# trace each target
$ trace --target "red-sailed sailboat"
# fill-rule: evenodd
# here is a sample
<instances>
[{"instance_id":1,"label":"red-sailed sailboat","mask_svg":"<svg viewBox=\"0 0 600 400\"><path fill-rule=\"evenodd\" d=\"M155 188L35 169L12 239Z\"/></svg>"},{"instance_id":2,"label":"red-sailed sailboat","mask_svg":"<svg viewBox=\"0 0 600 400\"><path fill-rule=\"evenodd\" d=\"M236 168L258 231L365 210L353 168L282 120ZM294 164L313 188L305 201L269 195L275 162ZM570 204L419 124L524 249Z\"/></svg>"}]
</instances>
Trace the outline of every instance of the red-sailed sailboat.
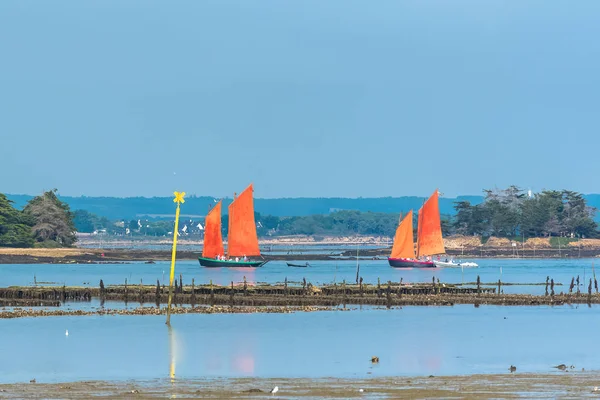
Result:
<instances>
[{"instance_id":1,"label":"red-sailed sailboat","mask_svg":"<svg viewBox=\"0 0 600 400\"><path fill-rule=\"evenodd\" d=\"M259 267L265 264L265 260L250 260L249 257L257 257L261 255L258 241L254 216L253 195L253 187L251 183L239 196L234 198L233 202L229 205L228 248L227 256L225 252L221 232L221 200L212 208L206 217L204 243L202 255L199 260L201 266L210 267Z\"/></svg>"},{"instance_id":2,"label":"red-sailed sailboat","mask_svg":"<svg viewBox=\"0 0 600 400\"><path fill-rule=\"evenodd\" d=\"M417 248L415 253L413 237L413 214L412 210L408 213L400 223L397 229L391 254L388 260L390 266L397 268L434 268L435 265L431 256L445 253L442 235L439 208L439 194L437 189L433 194L424 204L419 211L418 216L417 243Z\"/></svg>"}]
</instances>

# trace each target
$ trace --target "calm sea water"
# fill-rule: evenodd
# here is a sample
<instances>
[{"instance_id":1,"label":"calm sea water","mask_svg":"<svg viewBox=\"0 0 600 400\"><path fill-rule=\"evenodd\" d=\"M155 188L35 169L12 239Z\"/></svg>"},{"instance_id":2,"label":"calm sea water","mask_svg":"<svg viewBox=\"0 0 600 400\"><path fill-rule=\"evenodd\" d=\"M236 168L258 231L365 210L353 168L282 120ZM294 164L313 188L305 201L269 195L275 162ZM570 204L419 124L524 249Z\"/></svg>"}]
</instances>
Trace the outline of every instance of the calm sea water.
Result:
<instances>
[{"instance_id":1,"label":"calm sea water","mask_svg":"<svg viewBox=\"0 0 600 400\"><path fill-rule=\"evenodd\" d=\"M431 282L433 277L447 283L475 282L479 274L482 282L497 282L499 278L508 283L544 283L547 276L564 285L555 287L556 292L567 291L572 277L580 276L582 291L587 292L588 279L592 276L592 266L595 259L561 259L543 260L521 259L482 259L473 261L479 264L477 268L395 269L390 267L386 260L359 260L360 274L366 283L377 284L378 277L383 284L389 280L397 282L402 278L404 283L423 282ZM158 262L154 264L135 263L129 264L62 264L0 265L0 286L21 285L33 285L34 279L41 285L83 285L98 286L101 278L107 284L123 284L126 278L130 284L155 284L158 279L162 283L168 280L170 266L169 262ZM271 261L261 268L254 269L236 268L202 268L196 260L177 261L176 275L182 274L184 284L190 284L193 278L197 284L205 284L211 282L221 285L243 281L244 277L250 282L259 282L272 283L283 282L286 278L291 282L301 282L303 278L314 284L338 282L355 282L357 265L356 261L320 261L310 262L311 268L292 268L287 266L285 262ZM545 291L545 286L504 286L505 293L528 293L541 294Z\"/></svg>"},{"instance_id":2,"label":"calm sea water","mask_svg":"<svg viewBox=\"0 0 600 400\"><path fill-rule=\"evenodd\" d=\"M519 372L551 372L553 365L564 363L588 370L600 369L600 360L596 355L597 339L594 331L595 323L600 317L600 306L544 307L455 306L451 307L407 307L389 310L378 309L287 314L206 315L173 315L171 331L165 324L163 316L106 316L29 318L0 320L0 353L7 362L0 363L0 382L26 382L33 378L40 382L50 382L97 379L118 380L168 378L172 370L176 378L231 377L363 377L507 373L510 365L516 365ZM370 363L372 355L381 358L378 366Z\"/></svg>"}]
</instances>

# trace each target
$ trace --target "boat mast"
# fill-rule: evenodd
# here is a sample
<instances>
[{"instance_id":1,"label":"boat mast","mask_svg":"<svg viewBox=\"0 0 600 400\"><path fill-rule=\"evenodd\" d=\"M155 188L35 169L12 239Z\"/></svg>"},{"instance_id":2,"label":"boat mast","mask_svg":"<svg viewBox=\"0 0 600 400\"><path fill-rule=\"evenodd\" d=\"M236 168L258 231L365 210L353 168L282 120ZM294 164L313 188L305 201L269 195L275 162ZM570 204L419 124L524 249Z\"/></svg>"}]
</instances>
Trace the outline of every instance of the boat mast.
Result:
<instances>
[{"instance_id":1,"label":"boat mast","mask_svg":"<svg viewBox=\"0 0 600 400\"><path fill-rule=\"evenodd\" d=\"M228 225L227 244L227 258L229 258L230 248L229 244L230 244L229 240L231 231L231 224L232 222L231 213L229 213L228 221ZM237 193L235 192L234 191L233 199L232 204L236 199Z\"/></svg>"}]
</instances>

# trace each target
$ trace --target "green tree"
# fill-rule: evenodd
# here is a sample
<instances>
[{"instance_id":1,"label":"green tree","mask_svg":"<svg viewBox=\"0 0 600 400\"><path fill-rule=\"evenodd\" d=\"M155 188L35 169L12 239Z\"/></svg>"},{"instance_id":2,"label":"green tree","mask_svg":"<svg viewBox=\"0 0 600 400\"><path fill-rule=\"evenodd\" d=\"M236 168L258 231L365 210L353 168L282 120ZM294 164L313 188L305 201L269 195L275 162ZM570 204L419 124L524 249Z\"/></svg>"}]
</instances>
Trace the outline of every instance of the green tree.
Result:
<instances>
[{"instance_id":1,"label":"green tree","mask_svg":"<svg viewBox=\"0 0 600 400\"><path fill-rule=\"evenodd\" d=\"M57 190L44 192L42 195L35 197L28 202L23 211L33 221L33 225L32 229L35 240L42 245L59 246L72 246L76 240L75 232L76 230L73 221L73 214L66 203L60 201L56 195Z\"/></svg>"},{"instance_id":2,"label":"green tree","mask_svg":"<svg viewBox=\"0 0 600 400\"><path fill-rule=\"evenodd\" d=\"M32 221L20 211L14 208L11 201L3 194L0 194L0 247L24 247L22 248L32 247L34 243L34 239L31 230Z\"/></svg>"},{"instance_id":3,"label":"green tree","mask_svg":"<svg viewBox=\"0 0 600 400\"><path fill-rule=\"evenodd\" d=\"M512 186L504 190L485 190L486 196L484 203L474 206L467 202L460 202L455 204L456 218L454 225L457 232L465 234L476 234L487 236L513 237L519 235L530 237L543 236L559 236L592 237L597 236L597 225L593 220L596 210L588 206L584 198L580 193L564 190L560 191L552 190L546 190L530 198L526 197L520 188Z\"/></svg>"}]
</instances>

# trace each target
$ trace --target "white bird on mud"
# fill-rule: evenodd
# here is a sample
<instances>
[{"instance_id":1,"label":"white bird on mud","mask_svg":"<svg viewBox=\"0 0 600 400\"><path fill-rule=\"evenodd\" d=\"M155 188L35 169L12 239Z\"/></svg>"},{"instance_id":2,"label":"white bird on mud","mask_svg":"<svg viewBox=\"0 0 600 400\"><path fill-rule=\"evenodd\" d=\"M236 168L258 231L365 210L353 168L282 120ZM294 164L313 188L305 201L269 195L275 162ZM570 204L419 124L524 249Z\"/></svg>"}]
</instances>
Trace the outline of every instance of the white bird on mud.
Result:
<instances>
[{"instance_id":1,"label":"white bird on mud","mask_svg":"<svg viewBox=\"0 0 600 400\"><path fill-rule=\"evenodd\" d=\"M68 330L66 330L65 335L68 336L69 334Z\"/></svg>"},{"instance_id":2,"label":"white bird on mud","mask_svg":"<svg viewBox=\"0 0 600 400\"><path fill-rule=\"evenodd\" d=\"M273 395L279 391L279 390L278 386L276 386L269 392Z\"/></svg>"}]
</instances>

